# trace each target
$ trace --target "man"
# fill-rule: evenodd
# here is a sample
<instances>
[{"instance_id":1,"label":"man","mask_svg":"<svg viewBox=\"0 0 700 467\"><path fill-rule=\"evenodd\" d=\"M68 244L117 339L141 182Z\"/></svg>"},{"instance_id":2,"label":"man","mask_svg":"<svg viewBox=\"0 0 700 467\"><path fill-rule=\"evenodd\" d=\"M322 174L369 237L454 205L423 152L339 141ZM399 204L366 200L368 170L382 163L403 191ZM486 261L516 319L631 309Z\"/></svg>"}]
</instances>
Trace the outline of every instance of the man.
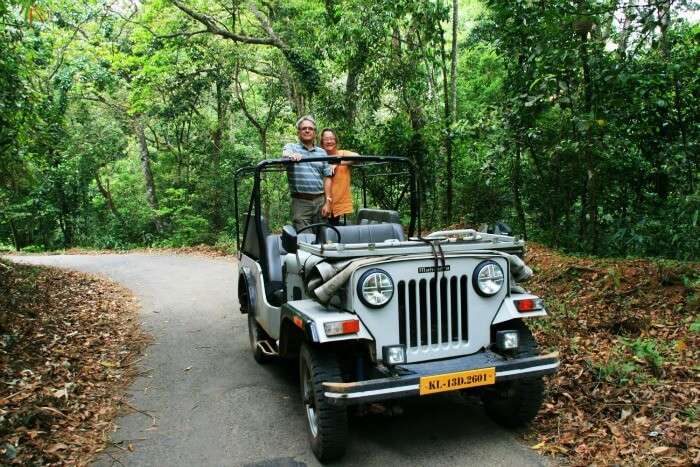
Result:
<instances>
[{"instance_id":1,"label":"man","mask_svg":"<svg viewBox=\"0 0 700 467\"><path fill-rule=\"evenodd\" d=\"M323 157L327 155L325 151L315 145L316 129L315 120L310 116L304 116L297 121L296 126L298 133L299 142L286 144L283 149L283 157L300 163L288 165L287 170L289 188L292 200L293 223L296 230L308 225L320 222L330 214L331 199L331 168L327 162L303 162L303 159L313 157Z\"/></svg>"}]
</instances>

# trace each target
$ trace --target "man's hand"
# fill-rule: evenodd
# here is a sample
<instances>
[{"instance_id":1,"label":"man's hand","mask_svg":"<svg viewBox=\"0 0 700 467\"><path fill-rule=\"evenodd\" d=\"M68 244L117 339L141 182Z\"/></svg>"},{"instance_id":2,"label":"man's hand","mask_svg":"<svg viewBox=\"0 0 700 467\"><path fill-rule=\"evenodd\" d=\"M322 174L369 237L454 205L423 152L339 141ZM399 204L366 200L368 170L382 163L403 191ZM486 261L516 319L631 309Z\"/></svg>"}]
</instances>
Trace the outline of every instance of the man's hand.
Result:
<instances>
[{"instance_id":1,"label":"man's hand","mask_svg":"<svg viewBox=\"0 0 700 467\"><path fill-rule=\"evenodd\" d=\"M283 157L294 161L298 161L302 159L302 155L298 153L289 150L285 150L283 153Z\"/></svg>"}]
</instances>

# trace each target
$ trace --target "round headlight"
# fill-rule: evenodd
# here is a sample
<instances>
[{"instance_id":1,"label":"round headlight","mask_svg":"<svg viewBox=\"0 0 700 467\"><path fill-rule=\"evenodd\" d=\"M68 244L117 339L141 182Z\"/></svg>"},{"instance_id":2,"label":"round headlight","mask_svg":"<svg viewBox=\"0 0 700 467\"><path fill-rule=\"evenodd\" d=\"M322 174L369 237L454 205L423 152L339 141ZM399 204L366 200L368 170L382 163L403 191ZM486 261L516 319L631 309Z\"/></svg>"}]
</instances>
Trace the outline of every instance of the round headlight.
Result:
<instances>
[{"instance_id":1,"label":"round headlight","mask_svg":"<svg viewBox=\"0 0 700 467\"><path fill-rule=\"evenodd\" d=\"M393 296L394 290L394 285L392 280L388 273L380 269L374 269L369 270L362 274L358 282L357 288L357 292L362 302L367 306L373 308L378 308L387 304Z\"/></svg>"},{"instance_id":2,"label":"round headlight","mask_svg":"<svg viewBox=\"0 0 700 467\"><path fill-rule=\"evenodd\" d=\"M477 292L483 296L491 296L497 294L502 288L505 281L503 270L499 264L494 261L488 260L480 263L475 269L473 275L473 284Z\"/></svg>"}]
</instances>

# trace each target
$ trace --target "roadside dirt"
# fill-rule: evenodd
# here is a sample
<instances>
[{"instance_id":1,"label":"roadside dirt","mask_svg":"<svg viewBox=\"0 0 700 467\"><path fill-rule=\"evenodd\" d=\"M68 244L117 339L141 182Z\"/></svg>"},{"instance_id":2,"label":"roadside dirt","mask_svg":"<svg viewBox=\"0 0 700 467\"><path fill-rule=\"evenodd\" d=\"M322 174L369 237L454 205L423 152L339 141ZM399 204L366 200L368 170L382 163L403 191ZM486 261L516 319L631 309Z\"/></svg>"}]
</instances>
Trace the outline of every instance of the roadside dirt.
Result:
<instances>
[{"instance_id":1,"label":"roadside dirt","mask_svg":"<svg viewBox=\"0 0 700 467\"><path fill-rule=\"evenodd\" d=\"M139 329L136 315L137 302L130 292L110 281L80 273L43 267L24 266L0 260L0 404L0 465L85 465L106 446L118 411L130 408L123 398L126 389L135 376L132 365L148 341L147 336Z\"/></svg>"},{"instance_id":2,"label":"roadside dirt","mask_svg":"<svg viewBox=\"0 0 700 467\"><path fill-rule=\"evenodd\" d=\"M545 407L533 424L532 446L540 452L560 457L573 465L700 465L700 264L667 261L595 259L565 256L531 243L526 259L536 274L526 287L546 298L550 319L536 321L536 334L541 345L561 351L561 370L549 382Z\"/></svg>"}]
</instances>

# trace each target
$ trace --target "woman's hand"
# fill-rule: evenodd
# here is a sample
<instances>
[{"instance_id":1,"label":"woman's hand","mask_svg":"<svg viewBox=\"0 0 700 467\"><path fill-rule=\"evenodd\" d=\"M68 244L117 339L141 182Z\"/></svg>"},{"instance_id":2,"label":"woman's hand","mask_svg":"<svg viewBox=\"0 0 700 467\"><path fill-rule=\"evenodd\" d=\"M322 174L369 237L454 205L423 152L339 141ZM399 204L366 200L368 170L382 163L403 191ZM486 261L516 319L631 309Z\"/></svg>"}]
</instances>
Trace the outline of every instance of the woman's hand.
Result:
<instances>
[{"instance_id":1,"label":"woman's hand","mask_svg":"<svg viewBox=\"0 0 700 467\"><path fill-rule=\"evenodd\" d=\"M330 216L331 212L331 202L327 197L326 200L321 210L321 217L326 218Z\"/></svg>"}]
</instances>

